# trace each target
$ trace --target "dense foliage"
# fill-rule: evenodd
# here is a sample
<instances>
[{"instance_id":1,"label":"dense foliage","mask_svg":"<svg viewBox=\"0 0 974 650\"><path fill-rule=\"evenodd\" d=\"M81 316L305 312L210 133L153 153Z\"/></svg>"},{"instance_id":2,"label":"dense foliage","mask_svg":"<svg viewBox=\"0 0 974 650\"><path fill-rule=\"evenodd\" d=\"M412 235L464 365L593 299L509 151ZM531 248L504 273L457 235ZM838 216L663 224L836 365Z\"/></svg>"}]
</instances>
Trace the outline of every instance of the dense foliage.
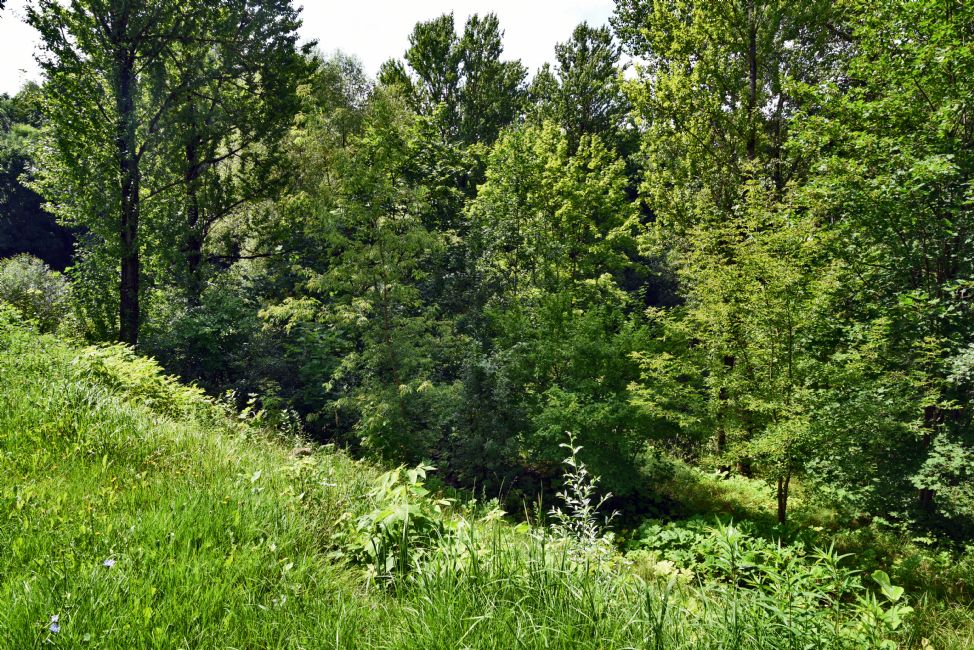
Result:
<instances>
[{"instance_id":1,"label":"dense foliage","mask_svg":"<svg viewBox=\"0 0 974 650\"><path fill-rule=\"evenodd\" d=\"M530 519L566 489L562 446L570 436L577 462L602 479L589 499L620 511L619 528L638 530L641 521L740 512L697 497L702 485L765 482L775 507L762 535L793 540L815 523L835 534L900 535L964 566L974 532L974 7L959 0L733 0L617 0L610 26L579 25L535 74L504 56L502 27L494 14L417 22L401 59L390 60L372 77L352 55L319 53L298 43L299 12L291 1L37 0L27 16L43 40L44 83L0 102L0 245L53 215L78 238L66 279L21 256L0 265L0 296L42 327L96 343L122 341L214 394L285 416L310 437L390 465L436 466L444 483L493 497ZM802 549L782 561L769 541L748 548L756 566L731 580L700 553L720 555L734 539L654 522L634 548L724 582L791 579L789 561L836 580L832 557ZM378 507L347 523L352 560L401 570L404 561ZM408 512L406 532L432 557L432 538L455 535L429 503ZM395 471L370 496L406 502L426 489ZM0 256L29 250L60 269L54 245L0 249Z\"/></svg>"},{"instance_id":2,"label":"dense foliage","mask_svg":"<svg viewBox=\"0 0 974 650\"><path fill-rule=\"evenodd\" d=\"M643 551L630 560L614 552L592 555L584 538L503 523L496 508L429 497L425 467L379 475L375 468L330 448L308 449L258 411L237 418L197 390L165 376L156 362L137 356L124 346L74 347L31 331L6 308L0 308L0 380L9 388L0 394L0 469L5 478L0 489L0 625L4 648L50 645L115 647L312 647L325 640L343 648L455 648L457 639L474 648L719 647L873 649L906 639L904 591L881 573L863 580L826 551L809 560L756 542L732 527L706 531L716 543L715 563L727 577L739 573L752 586L739 590L725 580L677 580ZM754 546L762 553L762 563L753 563Z\"/></svg>"}]
</instances>

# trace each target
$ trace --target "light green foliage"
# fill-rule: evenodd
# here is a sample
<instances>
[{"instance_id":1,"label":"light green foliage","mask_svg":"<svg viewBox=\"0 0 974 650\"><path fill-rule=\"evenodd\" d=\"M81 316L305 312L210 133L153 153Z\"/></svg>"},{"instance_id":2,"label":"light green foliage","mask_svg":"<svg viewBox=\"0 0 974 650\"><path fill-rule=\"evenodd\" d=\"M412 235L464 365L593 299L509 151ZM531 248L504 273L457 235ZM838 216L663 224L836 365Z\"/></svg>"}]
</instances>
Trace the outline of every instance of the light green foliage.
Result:
<instances>
[{"instance_id":1,"label":"light green foliage","mask_svg":"<svg viewBox=\"0 0 974 650\"><path fill-rule=\"evenodd\" d=\"M402 60L386 63L375 82L351 55L316 56L297 46L298 15L290 1L36 0L28 14L44 40L44 87L0 102L0 194L19 213L31 212L17 183L31 183L82 236L69 276L72 310L89 339L137 341L153 363L122 346L76 349L27 333L8 296L0 310L0 406L0 472L11 483L0 517L0 590L14 604L0 613L19 645L75 641L78 620L88 620L117 646L816 648L966 647L972 644L970 540L974 534L974 291L972 9L958 0L732 0L617 0L610 29L579 24L528 86L521 62L505 60L497 17L444 15L415 25ZM0 293L33 296L19 310L58 314L64 282L31 261L0 262ZM472 489L532 522L550 514L551 528L512 523L453 488ZM302 434L399 469L386 473L334 452L296 445ZM80 549L116 561L101 572ZM166 373L183 374L201 388L186 389ZM202 392L230 395L217 407ZM639 547L623 557L615 540ZM606 533L606 510L621 512ZM180 608L201 601L199 617Z\"/></svg>"},{"instance_id":2,"label":"light green foliage","mask_svg":"<svg viewBox=\"0 0 974 650\"><path fill-rule=\"evenodd\" d=\"M71 308L71 289L67 281L60 273L53 271L40 260L28 255L19 255L8 259L0 260L0 303L5 303L17 309L26 320L33 322L45 333L57 329L58 325L69 317Z\"/></svg>"}]
</instances>

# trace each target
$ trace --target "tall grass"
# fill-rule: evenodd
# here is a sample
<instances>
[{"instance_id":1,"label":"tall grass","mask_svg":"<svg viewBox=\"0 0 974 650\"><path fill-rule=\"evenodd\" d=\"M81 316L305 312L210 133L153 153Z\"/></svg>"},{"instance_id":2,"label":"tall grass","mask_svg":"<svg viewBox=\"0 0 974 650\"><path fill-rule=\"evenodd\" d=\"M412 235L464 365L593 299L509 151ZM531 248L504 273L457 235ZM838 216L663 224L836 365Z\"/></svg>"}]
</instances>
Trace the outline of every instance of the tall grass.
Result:
<instances>
[{"instance_id":1,"label":"tall grass","mask_svg":"<svg viewBox=\"0 0 974 650\"><path fill-rule=\"evenodd\" d=\"M872 611L857 600L865 591L838 595L831 586L809 595L795 568L767 590L731 581L701 583L672 572L642 575L617 555L586 560L564 538L453 505L441 510L446 523L425 541L428 551L384 578L381 571L364 572L345 546L350 525L389 507L377 470L334 449L318 448L310 455L292 453L298 442L266 430L248 418L233 417L195 391L163 377L155 364L119 349L83 349L29 331L0 310L0 647L197 648L775 648L878 648L885 640L868 631L888 629L868 616L889 611L888 603L877 601ZM408 490L396 493L411 502L416 496Z\"/></svg>"}]
</instances>

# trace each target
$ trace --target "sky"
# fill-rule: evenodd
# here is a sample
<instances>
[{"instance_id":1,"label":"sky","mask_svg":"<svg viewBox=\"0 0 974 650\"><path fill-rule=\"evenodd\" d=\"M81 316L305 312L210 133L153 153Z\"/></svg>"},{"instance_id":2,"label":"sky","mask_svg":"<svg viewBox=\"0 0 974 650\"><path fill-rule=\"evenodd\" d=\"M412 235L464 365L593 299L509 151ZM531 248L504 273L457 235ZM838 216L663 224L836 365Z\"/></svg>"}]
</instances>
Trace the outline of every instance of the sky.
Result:
<instances>
[{"instance_id":1,"label":"sky","mask_svg":"<svg viewBox=\"0 0 974 650\"><path fill-rule=\"evenodd\" d=\"M306 40L317 40L323 52L338 50L359 56L369 73L374 74L382 62L391 57L401 57L408 44L408 35L415 23L452 11L460 28L469 14L496 13L505 34L505 58L520 58L532 73L545 62L553 59L554 44L568 39L574 26L584 20L594 25L605 24L612 12L613 0L302 0L296 1L304 6L302 36ZM14 94L27 80L39 80L40 76L33 57L37 39L34 31L22 22L26 0L10 0L0 16L0 93Z\"/></svg>"}]
</instances>

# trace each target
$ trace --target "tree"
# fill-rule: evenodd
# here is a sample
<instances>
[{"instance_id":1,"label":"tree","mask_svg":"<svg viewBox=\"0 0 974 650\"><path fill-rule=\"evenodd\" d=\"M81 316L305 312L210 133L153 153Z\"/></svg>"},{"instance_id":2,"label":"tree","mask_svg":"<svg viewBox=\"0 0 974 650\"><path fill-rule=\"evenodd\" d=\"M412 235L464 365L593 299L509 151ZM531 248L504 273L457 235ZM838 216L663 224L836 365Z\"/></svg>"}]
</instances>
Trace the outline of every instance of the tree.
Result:
<instances>
[{"instance_id":1,"label":"tree","mask_svg":"<svg viewBox=\"0 0 974 650\"><path fill-rule=\"evenodd\" d=\"M806 172L810 160L798 148L788 147L790 119L810 101L806 88L825 78L839 46L828 30L829 4L814 0L787 2L779 0L741 0L724 4L684 0L656 2L625 0L618 3L613 23L628 53L642 60L638 81L628 87L644 132L642 156L646 181L643 190L656 217L676 227L706 219L722 221L741 200L746 180L759 178L772 184L778 193Z\"/></svg>"},{"instance_id":2,"label":"tree","mask_svg":"<svg viewBox=\"0 0 974 650\"><path fill-rule=\"evenodd\" d=\"M271 59L293 45L298 21L287 0L228 0L216 3L188 4L167 0L84 0L65 6L53 0L41 0L28 10L28 22L40 32L45 53L40 63L46 74L47 108L51 125L49 157L38 185L64 221L84 225L111 250L109 257L119 259L118 338L134 346L139 336L143 241L139 241L148 201L157 215L166 213L165 201L178 184L161 171L167 168L166 145L172 141L177 116L197 124L208 116L207 104L224 108L224 95L207 95L237 81L246 94L248 81L261 77L245 68L267 54ZM182 185L192 195L198 179L193 172L207 161L190 154ZM232 134L224 133L224 139L202 136L212 158L225 159L226 151L216 151ZM227 129L257 128L244 122L223 122ZM197 58L203 51L214 59Z\"/></svg>"},{"instance_id":3,"label":"tree","mask_svg":"<svg viewBox=\"0 0 974 650\"><path fill-rule=\"evenodd\" d=\"M628 266L632 224L623 162L595 136L584 136L573 155L567 135L553 122L530 124L506 131L489 155L485 182L468 208L477 273L485 296L484 358L467 369L467 413L490 413L480 421L467 421L455 446L467 469L478 467L498 480L525 475L548 482L557 473L565 430L577 433L593 466L606 477L613 492L630 495L638 489L635 459L646 443L640 432L644 420L629 402L628 384L638 377L638 367L630 354L643 343L639 320L631 318L629 298L619 287L618 278Z\"/></svg>"},{"instance_id":4,"label":"tree","mask_svg":"<svg viewBox=\"0 0 974 650\"><path fill-rule=\"evenodd\" d=\"M626 145L630 104L621 87L621 50L608 27L594 28L583 22L574 29L570 40L555 46L555 68L545 64L531 84L532 108L541 119L552 119L567 130L571 151L576 150L583 135L597 135L623 155L632 152Z\"/></svg>"},{"instance_id":5,"label":"tree","mask_svg":"<svg viewBox=\"0 0 974 650\"><path fill-rule=\"evenodd\" d=\"M182 196L181 252L185 261L185 284L190 303L198 303L203 284L204 246L213 227L234 210L274 196L288 174L281 145L299 107L297 87L308 79L314 64L297 46L298 14L288 1L264 0L257 2L227 1L207 29L218 35L215 44L212 39L185 40L172 48L176 58L160 93L164 95L169 88L187 88L193 91L166 115L160 131L166 135L161 154L171 161L171 172L181 180Z\"/></svg>"},{"instance_id":6,"label":"tree","mask_svg":"<svg viewBox=\"0 0 974 650\"><path fill-rule=\"evenodd\" d=\"M296 293L265 309L265 319L295 341L298 371L317 382L319 417L333 436L346 434L383 457L399 462L417 462L435 454L453 411L449 365L457 357L451 349L464 343L453 333L450 321L439 316L437 309L422 298L421 287L429 272L429 263L444 246L442 234L425 228L422 219L424 188L412 182L406 173L413 154L416 118L394 91L379 88L366 103L361 132L344 139L325 135L335 124L316 123L307 134L317 147L306 160L317 169L296 207L310 218L302 226L321 256L303 259Z\"/></svg>"},{"instance_id":7,"label":"tree","mask_svg":"<svg viewBox=\"0 0 974 650\"><path fill-rule=\"evenodd\" d=\"M518 61L501 61L503 32L494 13L481 17L475 14L468 18L462 35L456 34L453 13L416 25L410 37L410 46L404 56L405 63L394 61L386 62L380 74L380 82L386 85L397 85L404 89L412 107L421 115L430 116L441 106L441 138L445 141L456 141L467 145L478 143L490 144L496 139L501 129L520 115L524 96L525 67Z\"/></svg>"},{"instance_id":8,"label":"tree","mask_svg":"<svg viewBox=\"0 0 974 650\"><path fill-rule=\"evenodd\" d=\"M750 475L754 465L777 483L780 521L785 522L790 475L801 468L793 443L804 436L806 412L795 399L804 390L808 371L801 362L815 358L815 341L807 333L815 330L816 310L808 311L823 298L809 283L816 273L828 278L828 265L801 243L803 237L818 238L816 224L790 208L792 187L806 176L813 158L792 145L791 119L801 110L814 111L807 89L824 78L837 47L826 28L829 12L821 3L753 0L718 4L679 0L652 3L633 0L618 3L613 23L630 54L644 59L638 79L627 86L642 130L643 198L653 216L642 243L646 256L662 255L677 273L686 304L663 317L686 344L670 365L651 364L650 385L664 385L683 390L673 378L684 372L696 377L696 389L704 392L706 412L692 424L710 426L716 463ZM656 399L643 395L651 413L683 409L700 398ZM682 414L670 412L674 421L689 423Z\"/></svg>"},{"instance_id":9,"label":"tree","mask_svg":"<svg viewBox=\"0 0 974 650\"><path fill-rule=\"evenodd\" d=\"M843 243L834 254L851 268L857 281L849 285L842 321L849 340L859 332L871 332L871 344L885 352L874 360L881 373L873 382L900 376L910 409L900 415L901 430L882 441L890 467L881 467L890 494L897 494L896 511L909 512L909 498L927 519L938 513L971 523L972 508L936 500L937 492L955 493L967 474L954 462L969 457L974 446L970 428L971 412L951 376L951 361L968 345L974 331L971 276L974 271L974 211L971 206L970 180L974 171L971 77L974 67L970 52L974 14L966 3L896 2L879 5L856 2L844 3L852 47L834 82L825 87L824 111L804 122L803 143L820 147L821 158L807 192L807 203L819 220L830 223Z\"/></svg>"}]
</instances>

